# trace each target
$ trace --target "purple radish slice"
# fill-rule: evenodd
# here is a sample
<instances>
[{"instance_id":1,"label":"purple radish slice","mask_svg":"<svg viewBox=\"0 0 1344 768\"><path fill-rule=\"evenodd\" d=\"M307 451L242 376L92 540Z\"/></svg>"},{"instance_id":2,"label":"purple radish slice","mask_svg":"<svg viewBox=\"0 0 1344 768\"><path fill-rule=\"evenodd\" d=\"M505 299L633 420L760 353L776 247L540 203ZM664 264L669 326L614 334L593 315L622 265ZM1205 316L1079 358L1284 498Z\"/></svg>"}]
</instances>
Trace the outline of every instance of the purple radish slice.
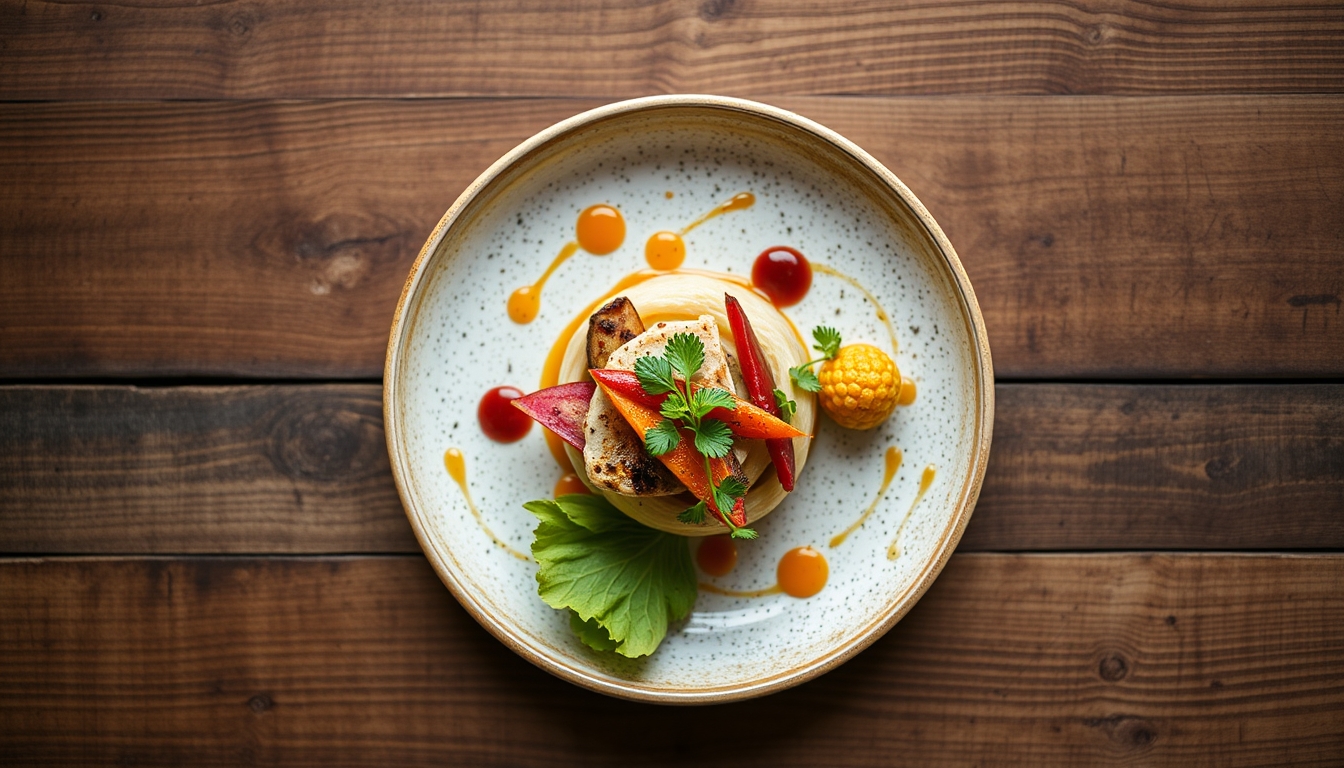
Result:
<instances>
[{"instance_id":1,"label":"purple radish slice","mask_svg":"<svg viewBox=\"0 0 1344 768\"><path fill-rule=\"evenodd\" d=\"M558 436L568 444L582 451L586 441L584 431L585 421L596 385L592 382L573 382L543 389L512 400L512 405L522 411Z\"/></svg>"}]
</instances>

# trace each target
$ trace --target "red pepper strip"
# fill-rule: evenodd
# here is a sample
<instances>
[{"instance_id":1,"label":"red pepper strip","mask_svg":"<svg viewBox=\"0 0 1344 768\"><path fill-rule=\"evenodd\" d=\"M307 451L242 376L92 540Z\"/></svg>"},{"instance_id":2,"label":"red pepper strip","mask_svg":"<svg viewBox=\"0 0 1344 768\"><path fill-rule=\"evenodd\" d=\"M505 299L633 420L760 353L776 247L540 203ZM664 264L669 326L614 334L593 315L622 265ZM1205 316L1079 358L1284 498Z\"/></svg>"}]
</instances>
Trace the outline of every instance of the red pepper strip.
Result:
<instances>
[{"instance_id":1,"label":"red pepper strip","mask_svg":"<svg viewBox=\"0 0 1344 768\"><path fill-rule=\"evenodd\" d=\"M750 402L734 396L736 409L716 408L708 413L707 417L723 421L736 436L751 439L790 438L807 435L781 419ZM608 369L591 369L589 373L607 389L613 390L644 407L659 411L668 394L649 395L642 388L635 373L631 371Z\"/></svg>"},{"instance_id":2,"label":"red pepper strip","mask_svg":"<svg viewBox=\"0 0 1344 768\"><path fill-rule=\"evenodd\" d=\"M688 430L682 430L682 439L673 450L657 457L697 498L705 501L708 508L722 520L722 515L714 503L705 469L705 459L694 449L693 436ZM649 430L664 419L656 408L648 408L624 396L620 392L608 387L599 379L598 383L616 408L641 438ZM709 464L716 483L734 472L726 459L710 459ZM731 514L735 525L744 526L746 522L744 500L739 498Z\"/></svg>"},{"instance_id":3,"label":"red pepper strip","mask_svg":"<svg viewBox=\"0 0 1344 768\"><path fill-rule=\"evenodd\" d=\"M739 363L749 398L755 405L777 417L782 415L774 396L775 382L750 323L738 300L733 296L725 294L726 314L736 342ZM795 485L796 467L792 438L767 439L766 443L779 480L785 491L792 491Z\"/></svg>"}]
</instances>

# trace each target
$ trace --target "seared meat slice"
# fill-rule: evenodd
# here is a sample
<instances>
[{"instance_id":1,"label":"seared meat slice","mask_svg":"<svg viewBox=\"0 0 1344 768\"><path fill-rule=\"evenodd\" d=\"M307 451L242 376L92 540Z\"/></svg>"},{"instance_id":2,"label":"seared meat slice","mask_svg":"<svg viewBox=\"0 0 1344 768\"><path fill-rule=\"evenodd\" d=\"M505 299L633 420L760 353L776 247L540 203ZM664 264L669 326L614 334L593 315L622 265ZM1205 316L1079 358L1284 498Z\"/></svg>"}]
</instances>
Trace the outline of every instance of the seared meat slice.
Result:
<instances>
[{"instance_id":1,"label":"seared meat slice","mask_svg":"<svg viewBox=\"0 0 1344 768\"><path fill-rule=\"evenodd\" d=\"M622 295L614 299L591 316L587 338L587 361L590 369L601 369L607 367L609 357L616 350L643 332L645 328L632 302Z\"/></svg>"}]
</instances>

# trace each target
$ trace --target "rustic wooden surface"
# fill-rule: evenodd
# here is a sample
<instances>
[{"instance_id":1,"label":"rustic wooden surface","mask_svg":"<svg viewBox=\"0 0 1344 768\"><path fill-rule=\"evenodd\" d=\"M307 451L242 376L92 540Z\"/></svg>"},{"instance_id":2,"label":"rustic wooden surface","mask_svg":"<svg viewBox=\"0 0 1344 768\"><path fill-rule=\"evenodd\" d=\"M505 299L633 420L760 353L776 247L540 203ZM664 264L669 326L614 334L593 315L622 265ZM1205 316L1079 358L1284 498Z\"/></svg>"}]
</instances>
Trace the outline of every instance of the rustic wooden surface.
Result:
<instances>
[{"instance_id":1,"label":"rustic wooden surface","mask_svg":"<svg viewBox=\"0 0 1344 768\"><path fill-rule=\"evenodd\" d=\"M741 766L935 764L1339 765L1344 762L1344 125L1344 5L1331 1L833 3L730 0L449 2L0 3L0 510L0 765L708 764ZM981 500L959 550L929 593L892 632L845 666L793 691L708 711L635 705L593 695L538 671L490 637L455 603L420 555L391 483L382 431L379 376L394 302L423 238L458 193L497 156L548 124L614 99L666 91L754 97L802 113L847 135L891 167L929 207L961 254L985 313L999 379L995 442Z\"/></svg>"},{"instance_id":2,"label":"rustic wooden surface","mask_svg":"<svg viewBox=\"0 0 1344 768\"><path fill-rule=\"evenodd\" d=\"M268 385L240 387L0 387L0 552L97 554L419 552L395 491L383 438L380 388L375 385ZM999 384L995 432L986 482L960 551L1088 550L1101 549L1239 550L1344 548L1344 385L1155 385Z\"/></svg>"},{"instance_id":3,"label":"rustic wooden surface","mask_svg":"<svg viewBox=\"0 0 1344 768\"><path fill-rule=\"evenodd\" d=\"M7 37L0 77L0 98L21 99L300 98L366 96L561 96L626 97L658 92L702 92L735 95L985 93L1072 94L1082 93L1339 92L1344 88L1344 9L1330 0L1250 0L1231 7L1216 0L1166 3L1102 0L997 3L981 0L952 4L721 0L665 0L653 3L585 1L558 6L541 0L494 3L418 0L316 2L312 0L206 4L9 2L2 11Z\"/></svg>"},{"instance_id":4,"label":"rustic wooden surface","mask_svg":"<svg viewBox=\"0 0 1344 768\"><path fill-rule=\"evenodd\" d=\"M456 605L421 557L265 559L233 558L11 560L0 565L0 611L15 619L0 626L6 660L0 702L0 761L92 764L445 764L554 765L581 756L584 765L864 766L887 762L907 764L1001 762L1095 764L1099 762L1326 765L1344 760L1344 633L1344 555L956 555L925 598L891 633L840 670L767 700L715 707L714 720L733 728L706 727L707 711L632 704L581 691L515 658Z\"/></svg>"},{"instance_id":5,"label":"rustic wooden surface","mask_svg":"<svg viewBox=\"0 0 1344 768\"><path fill-rule=\"evenodd\" d=\"M347 101L311 103L0 104L0 204L12 212L0 221L0 365L22 377L128 376L380 377L392 309L422 240L459 192L494 159L536 131L599 101ZM1008 378L1240 376L1344 376L1344 213L1344 99L1344 95L1299 97L1099 98L775 99L777 103L832 126L875 154L913 188L946 230L974 282L992 340L997 374Z\"/></svg>"}]
</instances>

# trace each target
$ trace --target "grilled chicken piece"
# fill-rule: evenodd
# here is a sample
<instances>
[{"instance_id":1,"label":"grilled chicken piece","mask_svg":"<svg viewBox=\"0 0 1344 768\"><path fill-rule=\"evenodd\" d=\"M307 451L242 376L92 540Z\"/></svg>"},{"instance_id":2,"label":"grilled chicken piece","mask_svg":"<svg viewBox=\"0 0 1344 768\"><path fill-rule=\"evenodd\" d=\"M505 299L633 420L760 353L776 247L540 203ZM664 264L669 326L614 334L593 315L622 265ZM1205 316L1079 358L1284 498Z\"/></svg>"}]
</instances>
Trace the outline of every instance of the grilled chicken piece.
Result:
<instances>
[{"instance_id":1,"label":"grilled chicken piece","mask_svg":"<svg viewBox=\"0 0 1344 768\"><path fill-rule=\"evenodd\" d=\"M595 485L627 496L649 496L670 495L686 489L657 459L646 454L641 437L637 436L599 387L591 401L585 426L586 438L584 453L586 471ZM736 392L725 354L719 340L717 324L706 314L695 321L660 322L611 354L605 367L633 371L635 360L646 355L661 355L672 336L678 333L693 333L701 338L705 349L705 362L692 382Z\"/></svg>"},{"instance_id":2,"label":"grilled chicken piece","mask_svg":"<svg viewBox=\"0 0 1344 768\"><path fill-rule=\"evenodd\" d=\"M633 304L628 298L622 296L614 299L591 316L587 338L587 360L589 369L601 369L607 367L610 355L622 346L644 332L645 328Z\"/></svg>"}]
</instances>

